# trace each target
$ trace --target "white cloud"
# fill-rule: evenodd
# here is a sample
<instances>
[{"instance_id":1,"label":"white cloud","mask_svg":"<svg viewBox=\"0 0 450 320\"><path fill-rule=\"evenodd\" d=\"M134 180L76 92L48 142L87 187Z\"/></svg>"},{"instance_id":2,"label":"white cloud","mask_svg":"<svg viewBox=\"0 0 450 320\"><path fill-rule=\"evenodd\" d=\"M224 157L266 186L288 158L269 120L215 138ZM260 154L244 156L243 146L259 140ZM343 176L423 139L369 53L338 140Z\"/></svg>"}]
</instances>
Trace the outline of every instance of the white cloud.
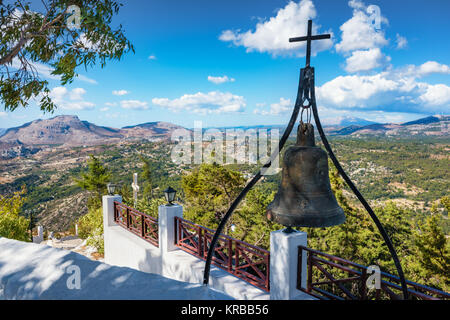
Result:
<instances>
[{"instance_id":1,"label":"white cloud","mask_svg":"<svg viewBox=\"0 0 450 320\"><path fill-rule=\"evenodd\" d=\"M424 92L420 97L419 95L419 100L427 105L433 106L437 106L446 105L447 114L450 109L449 105L450 103L450 87L446 85L442 84L437 84L435 85L428 85L425 90L425 94Z\"/></svg>"},{"instance_id":2,"label":"white cloud","mask_svg":"<svg viewBox=\"0 0 450 320\"><path fill-rule=\"evenodd\" d=\"M155 55L151 55L147 58L150 60L156 60L157 59Z\"/></svg>"},{"instance_id":3,"label":"white cloud","mask_svg":"<svg viewBox=\"0 0 450 320\"><path fill-rule=\"evenodd\" d=\"M241 96L234 95L229 92L225 93L217 91L214 91L206 93L199 92L195 94L186 94L178 98L171 100L167 98L156 98L152 99L152 103L159 106L168 108L173 111L188 111L200 114L206 114L217 113L215 114L225 113L242 112L245 106L246 106L245 99Z\"/></svg>"},{"instance_id":4,"label":"white cloud","mask_svg":"<svg viewBox=\"0 0 450 320\"><path fill-rule=\"evenodd\" d=\"M113 95L122 96L130 93L129 91L125 90L113 90L112 93Z\"/></svg>"},{"instance_id":5,"label":"white cloud","mask_svg":"<svg viewBox=\"0 0 450 320\"><path fill-rule=\"evenodd\" d=\"M101 112L105 112L109 110L109 108L107 107L102 108L100 110Z\"/></svg>"},{"instance_id":6,"label":"white cloud","mask_svg":"<svg viewBox=\"0 0 450 320\"><path fill-rule=\"evenodd\" d=\"M346 56L346 63L344 68L347 72L351 73L370 70L387 65L391 58L385 54L379 49L390 42L385 38L384 32L380 29L382 23L388 24L387 19L380 15L379 18L379 25L375 24L373 13L373 6L367 6L362 2L357 0L353 0L348 3L353 10L353 14L351 18L341 25L341 40L335 47L337 52Z\"/></svg>"},{"instance_id":7,"label":"white cloud","mask_svg":"<svg viewBox=\"0 0 450 320\"><path fill-rule=\"evenodd\" d=\"M425 76L434 73L450 74L450 68L448 65L437 63L439 62L433 61L429 61L419 66L418 71L419 75L421 76Z\"/></svg>"},{"instance_id":8,"label":"white cloud","mask_svg":"<svg viewBox=\"0 0 450 320\"><path fill-rule=\"evenodd\" d=\"M86 90L82 88L74 88L69 94L70 101L71 100L82 100L82 96L86 93Z\"/></svg>"},{"instance_id":9,"label":"white cloud","mask_svg":"<svg viewBox=\"0 0 450 320\"><path fill-rule=\"evenodd\" d=\"M5 112L0 112L0 117L7 117L7 113Z\"/></svg>"},{"instance_id":10,"label":"white cloud","mask_svg":"<svg viewBox=\"0 0 450 320\"><path fill-rule=\"evenodd\" d=\"M105 102L105 105L110 107L117 106L117 103L115 102Z\"/></svg>"},{"instance_id":11,"label":"white cloud","mask_svg":"<svg viewBox=\"0 0 450 320\"><path fill-rule=\"evenodd\" d=\"M234 78L230 78L226 75L221 77L220 76L216 77L212 76L208 76L208 81L209 81L216 84L221 84L227 82L234 82L235 80Z\"/></svg>"},{"instance_id":12,"label":"white cloud","mask_svg":"<svg viewBox=\"0 0 450 320\"><path fill-rule=\"evenodd\" d=\"M435 61L428 61L419 66L410 65L400 68L397 72L398 76L405 77L421 78L435 73L444 74L450 74L450 65L441 64Z\"/></svg>"},{"instance_id":13,"label":"white cloud","mask_svg":"<svg viewBox=\"0 0 450 320\"><path fill-rule=\"evenodd\" d=\"M316 18L316 11L312 0L303 0L298 3L291 1L283 8L279 9L276 15L268 20L257 23L254 31L250 30L244 32L228 30L223 31L219 38L221 41L230 41L237 46L243 46L247 48L247 52L255 51L262 52L267 52L273 55L290 55L305 56L305 42L290 43L289 38L297 36L302 36L307 34L307 20ZM332 46L332 39L316 41L312 47L312 54L328 49ZM315 34L319 33L319 26L313 23L312 32Z\"/></svg>"},{"instance_id":14,"label":"white cloud","mask_svg":"<svg viewBox=\"0 0 450 320\"><path fill-rule=\"evenodd\" d=\"M406 47L408 43L407 39L406 38L402 36L397 33L396 36L397 49L402 49Z\"/></svg>"},{"instance_id":15,"label":"white cloud","mask_svg":"<svg viewBox=\"0 0 450 320\"><path fill-rule=\"evenodd\" d=\"M360 1L350 1L349 5L354 9L352 18L346 21L340 28L342 34L341 37L341 42L336 44L336 50L340 53L345 53L356 50L364 50L382 47L388 44L388 41L385 37L384 32L377 30L372 17L369 13L366 6ZM387 19L381 16L379 21L383 23L388 23Z\"/></svg>"},{"instance_id":16,"label":"white cloud","mask_svg":"<svg viewBox=\"0 0 450 320\"><path fill-rule=\"evenodd\" d=\"M353 73L363 71L368 71L378 67L384 66L390 61L390 57L386 57L379 48L374 48L367 50L361 50L353 51L350 57L346 58L346 63L345 70L350 73Z\"/></svg>"},{"instance_id":17,"label":"white cloud","mask_svg":"<svg viewBox=\"0 0 450 320\"><path fill-rule=\"evenodd\" d=\"M263 115L278 115L285 114L287 113L293 109L293 105L290 99L286 99L282 97L281 97L279 102L271 104L269 110L254 109L253 113Z\"/></svg>"},{"instance_id":18,"label":"white cloud","mask_svg":"<svg viewBox=\"0 0 450 320\"><path fill-rule=\"evenodd\" d=\"M450 87L444 84L437 84L433 85L417 80L424 74L429 74L433 71L438 73L446 70L446 65L426 63L420 66L408 66L407 70L401 69L393 69L370 75L356 75L340 76L316 88L317 100L320 104L327 108L331 108L343 110L357 110L361 111L375 110L387 112L422 113L441 112L448 112L448 105L450 101ZM422 69L422 73L413 71Z\"/></svg>"},{"instance_id":19,"label":"white cloud","mask_svg":"<svg viewBox=\"0 0 450 320\"><path fill-rule=\"evenodd\" d=\"M65 87L58 86L52 89L49 95L50 97L57 107L67 110L81 110L92 109L96 106L93 102L84 101L83 96L86 92L86 90L82 88L75 88L70 91Z\"/></svg>"},{"instance_id":20,"label":"white cloud","mask_svg":"<svg viewBox=\"0 0 450 320\"><path fill-rule=\"evenodd\" d=\"M125 109L144 110L148 109L149 108L148 103L144 101L134 100L122 100L120 103L121 107Z\"/></svg>"}]
</instances>

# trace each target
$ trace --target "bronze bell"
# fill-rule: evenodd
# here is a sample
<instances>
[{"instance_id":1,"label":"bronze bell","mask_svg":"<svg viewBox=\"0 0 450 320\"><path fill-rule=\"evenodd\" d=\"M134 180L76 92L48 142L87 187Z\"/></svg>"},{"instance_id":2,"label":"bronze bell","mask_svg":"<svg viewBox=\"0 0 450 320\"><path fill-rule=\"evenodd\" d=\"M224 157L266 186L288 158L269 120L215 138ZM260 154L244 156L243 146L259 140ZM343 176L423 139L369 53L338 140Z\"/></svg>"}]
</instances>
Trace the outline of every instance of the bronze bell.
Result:
<instances>
[{"instance_id":1,"label":"bronze bell","mask_svg":"<svg viewBox=\"0 0 450 320\"><path fill-rule=\"evenodd\" d=\"M289 147L285 152L282 170L282 180L278 192L273 200L267 208L267 218L272 221L279 223L287 227L328 227L341 224L345 221L345 215L342 208L338 204L334 195L331 189L328 173L328 158L326 152L319 147L315 147L314 132L313 124L301 122L298 128L296 145Z\"/></svg>"}]
</instances>

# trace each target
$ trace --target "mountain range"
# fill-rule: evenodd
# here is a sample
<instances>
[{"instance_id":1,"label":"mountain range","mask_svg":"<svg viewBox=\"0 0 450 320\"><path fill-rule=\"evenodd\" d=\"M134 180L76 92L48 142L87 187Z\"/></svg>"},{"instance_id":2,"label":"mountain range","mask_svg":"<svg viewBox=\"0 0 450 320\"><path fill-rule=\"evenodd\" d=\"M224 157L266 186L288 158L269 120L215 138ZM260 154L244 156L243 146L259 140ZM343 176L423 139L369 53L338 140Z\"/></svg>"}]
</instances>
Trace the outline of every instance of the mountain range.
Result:
<instances>
[{"instance_id":1,"label":"mountain range","mask_svg":"<svg viewBox=\"0 0 450 320\"><path fill-rule=\"evenodd\" d=\"M0 129L0 157L8 158L36 153L39 147L49 145L61 145L69 147L115 143L123 140L144 139L152 141L159 141L170 138L173 132L178 129L190 130L175 124L164 122L151 122L120 128L114 128L96 125L87 121L83 121L73 115L61 115L53 118L44 120L40 119L26 123L22 126L6 129ZM354 118L341 118L333 125L326 126L324 129L328 135L349 136L449 136L450 116L438 115L431 116L400 124L389 123L385 124L375 123L364 119ZM280 136L286 127L281 125L260 125L258 126L220 127L223 132L227 129L255 129L280 130ZM297 130L292 130L294 135Z\"/></svg>"},{"instance_id":2,"label":"mountain range","mask_svg":"<svg viewBox=\"0 0 450 320\"><path fill-rule=\"evenodd\" d=\"M361 136L365 135L386 136L403 136L407 137L416 136L450 136L450 116L444 115L435 115L404 123L399 124L391 123L383 124L375 123L361 126L359 125L352 125L342 128L328 128L328 134L335 135L342 135Z\"/></svg>"},{"instance_id":3,"label":"mountain range","mask_svg":"<svg viewBox=\"0 0 450 320\"><path fill-rule=\"evenodd\" d=\"M64 145L71 146L94 145L112 142L116 140L137 138L140 139L157 140L169 138L174 130L185 128L170 123L162 122L151 122L134 126L130 126L119 129L101 126L96 125L87 121L81 121L77 116L67 115L62 115L50 119L44 120L39 119L25 124L21 126L8 129L0 136L0 142L5 142L12 143L18 141L26 145Z\"/></svg>"}]
</instances>

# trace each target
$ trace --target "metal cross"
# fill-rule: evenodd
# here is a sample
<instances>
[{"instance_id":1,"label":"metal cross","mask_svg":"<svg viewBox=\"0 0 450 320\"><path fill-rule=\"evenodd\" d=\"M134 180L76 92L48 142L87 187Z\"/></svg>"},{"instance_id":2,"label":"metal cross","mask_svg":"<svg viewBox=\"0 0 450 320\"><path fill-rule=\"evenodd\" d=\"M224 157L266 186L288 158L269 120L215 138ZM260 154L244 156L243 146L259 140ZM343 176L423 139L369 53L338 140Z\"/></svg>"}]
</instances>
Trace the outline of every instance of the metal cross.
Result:
<instances>
[{"instance_id":1,"label":"metal cross","mask_svg":"<svg viewBox=\"0 0 450 320\"><path fill-rule=\"evenodd\" d=\"M135 172L133 175L133 181L132 185L131 185L134 192L133 191L134 203L134 204L135 209L137 205L137 194L140 188L138 185L138 180L137 182L138 176L137 172L136 174Z\"/></svg>"},{"instance_id":2,"label":"metal cross","mask_svg":"<svg viewBox=\"0 0 450 320\"><path fill-rule=\"evenodd\" d=\"M306 56L306 67L310 66L311 46L311 40L314 40L327 39L331 38L330 34L328 34L316 35L312 36L312 20L308 20L308 31L307 36L291 38L290 37L289 42L292 42L307 41Z\"/></svg>"}]
</instances>

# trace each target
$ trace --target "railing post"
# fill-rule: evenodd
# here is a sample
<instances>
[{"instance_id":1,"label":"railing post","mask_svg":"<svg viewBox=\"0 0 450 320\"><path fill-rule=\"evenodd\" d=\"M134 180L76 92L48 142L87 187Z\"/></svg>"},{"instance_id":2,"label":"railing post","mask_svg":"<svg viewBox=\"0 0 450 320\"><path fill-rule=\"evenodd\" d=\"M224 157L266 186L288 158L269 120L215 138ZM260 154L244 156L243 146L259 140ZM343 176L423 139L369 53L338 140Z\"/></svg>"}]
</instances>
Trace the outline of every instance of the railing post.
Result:
<instances>
[{"instance_id":1,"label":"railing post","mask_svg":"<svg viewBox=\"0 0 450 320\"><path fill-rule=\"evenodd\" d=\"M130 209L126 208L126 214L127 220L126 218L127 222L126 220L127 225L127 229L129 229L130 223L130 215L129 210Z\"/></svg>"},{"instance_id":2,"label":"railing post","mask_svg":"<svg viewBox=\"0 0 450 320\"><path fill-rule=\"evenodd\" d=\"M297 262L298 260L297 267L297 289L300 290L302 289L302 285L301 281L302 279L302 275L305 270L302 270L303 268L301 261L303 261L303 251L302 247L299 246L298 249L298 257Z\"/></svg>"},{"instance_id":3,"label":"railing post","mask_svg":"<svg viewBox=\"0 0 450 320\"><path fill-rule=\"evenodd\" d=\"M307 279L307 292L312 292L312 281L313 271L313 253L310 251L308 252L307 265L308 274Z\"/></svg>"},{"instance_id":4,"label":"railing post","mask_svg":"<svg viewBox=\"0 0 450 320\"><path fill-rule=\"evenodd\" d=\"M367 273L367 269L364 268L362 271L360 286L360 296L361 300L366 300L367 298L367 289L366 285Z\"/></svg>"},{"instance_id":5,"label":"railing post","mask_svg":"<svg viewBox=\"0 0 450 320\"><path fill-rule=\"evenodd\" d=\"M309 295L297 289L298 263L301 263L302 270L305 270L306 266L306 260L298 261L298 246L307 246L307 233L294 231L290 233L283 232L283 230L279 230L270 233L270 299L275 300L289 300L298 298L298 296L304 296L305 300L309 298ZM302 277L300 281L301 287L305 287L306 281L305 272L302 272Z\"/></svg>"},{"instance_id":6,"label":"railing post","mask_svg":"<svg viewBox=\"0 0 450 320\"><path fill-rule=\"evenodd\" d=\"M144 239L145 237L145 227L146 225L145 220L143 215L140 215L141 221L141 235Z\"/></svg>"},{"instance_id":7,"label":"railing post","mask_svg":"<svg viewBox=\"0 0 450 320\"><path fill-rule=\"evenodd\" d=\"M176 224L175 217L183 218L183 207L177 204L173 205L162 205L158 207L158 217L159 247L162 253L169 252L177 249L175 236L176 234L175 230Z\"/></svg>"},{"instance_id":8,"label":"railing post","mask_svg":"<svg viewBox=\"0 0 450 320\"><path fill-rule=\"evenodd\" d=\"M173 218L175 219L174 226L174 245L176 246L178 242L179 226L179 218L177 217Z\"/></svg>"},{"instance_id":9,"label":"railing post","mask_svg":"<svg viewBox=\"0 0 450 320\"><path fill-rule=\"evenodd\" d=\"M197 251L198 257L200 257L204 256L202 248L207 248L207 237L203 234L202 236L202 229L199 225L197 228L198 240L198 244Z\"/></svg>"},{"instance_id":10,"label":"railing post","mask_svg":"<svg viewBox=\"0 0 450 320\"><path fill-rule=\"evenodd\" d=\"M233 258L232 247L233 246L232 239L227 239L228 245L228 272L233 273L233 267L232 262ZM235 245L236 251L237 249L237 242Z\"/></svg>"},{"instance_id":11,"label":"railing post","mask_svg":"<svg viewBox=\"0 0 450 320\"><path fill-rule=\"evenodd\" d=\"M235 273L238 274L239 263L240 255L240 251L238 246L236 243L235 252Z\"/></svg>"}]
</instances>

